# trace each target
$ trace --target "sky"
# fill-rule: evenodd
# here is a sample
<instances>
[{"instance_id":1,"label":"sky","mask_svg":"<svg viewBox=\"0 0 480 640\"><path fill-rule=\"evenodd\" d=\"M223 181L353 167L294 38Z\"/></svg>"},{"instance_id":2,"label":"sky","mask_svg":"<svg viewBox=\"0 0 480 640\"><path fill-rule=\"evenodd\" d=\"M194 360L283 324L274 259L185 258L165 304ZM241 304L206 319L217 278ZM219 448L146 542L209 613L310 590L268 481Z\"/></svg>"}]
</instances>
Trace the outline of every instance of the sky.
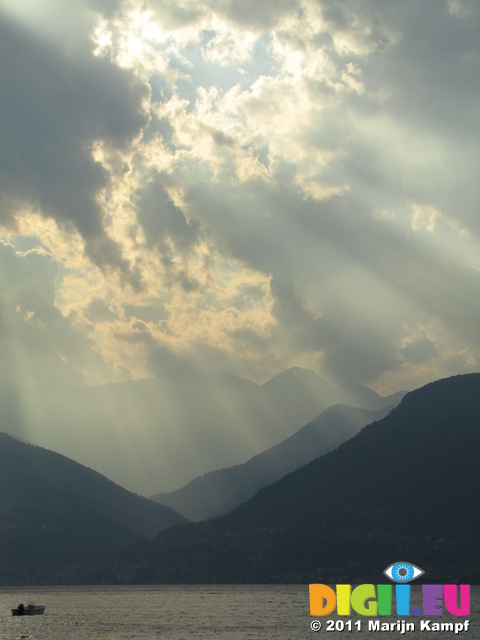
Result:
<instances>
[{"instance_id":1,"label":"sky","mask_svg":"<svg viewBox=\"0 0 480 640\"><path fill-rule=\"evenodd\" d=\"M223 370L261 382L294 365L313 370L332 382L355 380L384 394L416 387L442 377L479 370L480 266L479 226L480 4L475 0L241 0L0 0L0 388L14 391L54 377L77 384L92 385L154 376L185 362L207 371Z\"/></svg>"}]
</instances>

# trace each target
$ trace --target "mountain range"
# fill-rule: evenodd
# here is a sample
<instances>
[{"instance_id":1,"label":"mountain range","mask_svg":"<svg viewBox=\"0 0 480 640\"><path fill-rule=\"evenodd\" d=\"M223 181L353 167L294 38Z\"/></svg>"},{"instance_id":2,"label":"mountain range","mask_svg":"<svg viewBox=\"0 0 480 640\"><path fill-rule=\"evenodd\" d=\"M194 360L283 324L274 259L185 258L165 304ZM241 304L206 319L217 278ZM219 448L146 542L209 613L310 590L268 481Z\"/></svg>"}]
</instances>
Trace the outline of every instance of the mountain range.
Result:
<instances>
[{"instance_id":1,"label":"mountain range","mask_svg":"<svg viewBox=\"0 0 480 640\"><path fill-rule=\"evenodd\" d=\"M372 411L341 405L335 405L325 410L311 422L282 442L242 464L210 472L195 479L179 490L170 493L153 495L151 499L163 504L170 506L192 521L198 521L227 513L253 496L257 491L316 458L334 449L353 436L364 426L385 416L391 408Z\"/></svg>"},{"instance_id":2,"label":"mountain range","mask_svg":"<svg viewBox=\"0 0 480 640\"><path fill-rule=\"evenodd\" d=\"M375 411L398 402L398 396L385 398L364 387L352 385L336 389L312 371L296 368L287 370L261 385L223 372L203 372L190 366L183 365L151 379L124 382L93 387L76 387L58 379L49 380L38 386L1 398L0 431L55 451L97 470L122 486L145 496L173 491L201 475L217 469L242 463L289 437L328 407L340 403Z\"/></svg>"},{"instance_id":3,"label":"mountain range","mask_svg":"<svg viewBox=\"0 0 480 640\"><path fill-rule=\"evenodd\" d=\"M398 559L407 560L422 568L428 581L474 582L480 580L480 555L478 542L480 531L480 374L470 374L437 381L410 393L384 418L366 427L334 451L313 461L258 492L254 497L223 517L167 530L148 543L142 543L117 558L117 564L129 577L129 581L168 583L330 582L383 581L383 569Z\"/></svg>"},{"instance_id":4,"label":"mountain range","mask_svg":"<svg viewBox=\"0 0 480 640\"><path fill-rule=\"evenodd\" d=\"M124 490L98 473L62 456L0 433L0 584L139 583L197 583L352 582L383 581L383 568L400 558L423 568L427 581L477 582L480 578L480 558L478 542L480 531L479 457L480 451L480 373L440 380L408 394L384 417L368 424L340 446L270 484L226 515L193 524L171 509ZM302 449L306 442L317 443L318 432L328 433L335 420L344 427L346 415L357 419L361 413L352 408L332 407L297 433ZM267 453L278 463L282 446L288 457L296 454L291 439Z\"/></svg>"}]
</instances>

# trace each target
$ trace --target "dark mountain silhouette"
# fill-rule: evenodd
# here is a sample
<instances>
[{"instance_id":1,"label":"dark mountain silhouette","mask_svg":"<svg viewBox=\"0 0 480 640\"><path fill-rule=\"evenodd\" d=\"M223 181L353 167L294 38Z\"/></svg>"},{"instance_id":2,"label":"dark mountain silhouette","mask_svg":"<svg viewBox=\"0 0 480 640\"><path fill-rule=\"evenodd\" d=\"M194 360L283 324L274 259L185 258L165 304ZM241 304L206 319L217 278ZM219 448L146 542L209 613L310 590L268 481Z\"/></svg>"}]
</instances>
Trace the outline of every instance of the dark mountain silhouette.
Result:
<instances>
[{"instance_id":1,"label":"dark mountain silhouette","mask_svg":"<svg viewBox=\"0 0 480 640\"><path fill-rule=\"evenodd\" d=\"M152 496L153 500L172 507L192 521L197 521L227 513L253 496L259 489L270 484L314 459L334 449L353 436L365 425L385 416L389 409L383 409L376 412L351 407L344 405L336 405L327 409L311 422L281 443L254 457L243 464L211 472L195 479L179 490L169 493Z\"/></svg>"},{"instance_id":2,"label":"dark mountain silhouette","mask_svg":"<svg viewBox=\"0 0 480 640\"><path fill-rule=\"evenodd\" d=\"M114 551L143 539L150 539L167 527L186 522L185 518L171 509L126 491L103 476L56 453L21 442L0 432L0 584L9 582L8 576L29 576L29 580L42 582L42 571L54 572L70 565L103 558Z\"/></svg>"},{"instance_id":3,"label":"dark mountain silhouette","mask_svg":"<svg viewBox=\"0 0 480 640\"><path fill-rule=\"evenodd\" d=\"M224 517L168 530L149 543L142 543L123 557L124 566L131 570L130 579L154 582L285 582L384 581L382 570L397 559L407 560L422 568L428 581L476 582L480 578L479 541L480 527L480 374L470 374L437 381L406 395L400 404L385 418L364 428L361 432L332 452L312 462L262 490L253 498Z\"/></svg>"},{"instance_id":4,"label":"dark mountain silhouette","mask_svg":"<svg viewBox=\"0 0 480 640\"><path fill-rule=\"evenodd\" d=\"M286 371L262 385L222 372L209 373L184 365L151 379L79 388L56 379L1 400L0 430L56 451L97 470L121 485L144 495L175 490L200 475L216 469L242 463L287 438L313 419L327 407L339 403L370 409L378 409L377 402L391 402L371 392L375 405L350 403L348 393L334 388L313 372L297 368Z\"/></svg>"}]
</instances>

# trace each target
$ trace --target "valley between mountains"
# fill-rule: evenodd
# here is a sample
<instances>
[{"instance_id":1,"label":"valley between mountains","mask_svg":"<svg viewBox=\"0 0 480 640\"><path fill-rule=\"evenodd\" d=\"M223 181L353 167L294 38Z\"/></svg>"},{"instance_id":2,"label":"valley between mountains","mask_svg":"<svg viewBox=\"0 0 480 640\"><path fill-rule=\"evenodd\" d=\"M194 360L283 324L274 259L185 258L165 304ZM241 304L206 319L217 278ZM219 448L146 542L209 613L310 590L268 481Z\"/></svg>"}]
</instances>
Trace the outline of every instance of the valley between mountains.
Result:
<instances>
[{"instance_id":1,"label":"valley between mountains","mask_svg":"<svg viewBox=\"0 0 480 640\"><path fill-rule=\"evenodd\" d=\"M394 558L404 557L424 568L430 579L473 581L480 579L478 540L479 532L480 374L470 374L437 381L399 398L383 399L364 388L352 387L348 390L358 406L333 403L282 440L242 463L212 470L188 482L184 487L151 500L124 489L101 474L58 453L25 442L4 433L0 434L0 575L1 584L305 582L311 581L380 579L381 570ZM315 380L302 370L287 374ZM345 398L346 388L332 398ZM302 401L314 396L311 388Z\"/></svg>"}]
</instances>

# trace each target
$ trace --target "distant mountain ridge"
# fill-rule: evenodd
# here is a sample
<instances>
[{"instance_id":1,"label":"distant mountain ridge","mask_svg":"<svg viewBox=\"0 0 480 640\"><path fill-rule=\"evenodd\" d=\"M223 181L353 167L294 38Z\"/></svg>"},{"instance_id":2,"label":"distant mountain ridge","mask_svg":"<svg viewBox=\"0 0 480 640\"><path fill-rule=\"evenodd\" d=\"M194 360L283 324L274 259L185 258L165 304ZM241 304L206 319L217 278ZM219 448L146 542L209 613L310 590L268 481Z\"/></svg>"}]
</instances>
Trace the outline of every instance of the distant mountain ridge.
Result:
<instances>
[{"instance_id":1,"label":"distant mountain ridge","mask_svg":"<svg viewBox=\"0 0 480 640\"><path fill-rule=\"evenodd\" d=\"M106 557L114 551L144 539L152 538L167 527L188 522L185 518L171 509L129 492L96 472L53 452L21 442L4 433L0 433L0 584L8 583L8 576L21 574L42 582L41 572L47 569L50 573L58 568L60 577L67 566Z\"/></svg>"},{"instance_id":2,"label":"distant mountain ridge","mask_svg":"<svg viewBox=\"0 0 480 640\"><path fill-rule=\"evenodd\" d=\"M197 521L224 514L250 498L259 490L314 459L329 452L357 433L362 427L383 417L389 412L388 408L379 410L375 412L342 405L334 405L323 412L314 420L284 441L240 465L211 472L195 479L179 490L170 493L153 495L151 499L174 508L192 521Z\"/></svg>"},{"instance_id":3,"label":"distant mountain ridge","mask_svg":"<svg viewBox=\"0 0 480 640\"><path fill-rule=\"evenodd\" d=\"M383 569L399 557L421 566L428 581L476 583L480 578L480 488L480 374L468 374L437 381L407 394L398 406L383 419L367 426L333 452L315 460L260 491L250 500L222 518L171 529L123 555L119 562L131 571L132 580L140 573L143 581L163 583L308 582L352 582L383 581Z\"/></svg>"},{"instance_id":4,"label":"distant mountain ridge","mask_svg":"<svg viewBox=\"0 0 480 640\"><path fill-rule=\"evenodd\" d=\"M334 388L313 372L297 368L287 370L262 385L222 372L206 373L184 364L155 378L89 387L77 388L58 380L51 380L37 387L2 399L0 430L60 453L99 471L119 484L143 495L170 491L209 471L241 463L286 439L331 405L341 403L368 409L379 409L378 404L391 402L372 392L358 404L350 401L348 391Z\"/></svg>"}]
</instances>

